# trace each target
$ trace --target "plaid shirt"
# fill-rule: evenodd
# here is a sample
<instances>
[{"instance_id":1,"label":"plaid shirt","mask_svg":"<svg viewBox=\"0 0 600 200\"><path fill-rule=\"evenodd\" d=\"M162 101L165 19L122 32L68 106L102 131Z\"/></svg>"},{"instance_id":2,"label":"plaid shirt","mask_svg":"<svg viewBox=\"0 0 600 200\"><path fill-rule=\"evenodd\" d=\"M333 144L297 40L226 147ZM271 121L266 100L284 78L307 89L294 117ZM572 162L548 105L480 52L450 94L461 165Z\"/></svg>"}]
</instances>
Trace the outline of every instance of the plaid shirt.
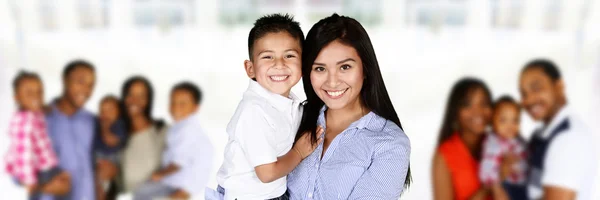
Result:
<instances>
[{"instance_id":1,"label":"plaid shirt","mask_svg":"<svg viewBox=\"0 0 600 200\"><path fill-rule=\"evenodd\" d=\"M20 111L14 114L9 126L10 147L5 157L7 172L19 181L19 183L26 185L37 184L37 172L47 170L58 165L57 157L53 149L52 144L47 134L46 125L43 113L36 113L29 111Z\"/></svg>"},{"instance_id":2,"label":"plaid shirt","mask_svg":"<svg viewBox=\"0 0 600 200\"><path fill-rule=\"evenodd\" d=\"M484 184L489 185L503 181L514 184L521 184L525 183L526 179L527 162L526 157L526 148L524 142L517 138L509 139L504 139L491 132L486 137L483 143L483 153L479 171L480 179ZM506 180L500 180L499 176L502 159L507 153L512 153L520 156L522 159L513 166L514 172L507 177Z\"/></svg>"}]
</instances>

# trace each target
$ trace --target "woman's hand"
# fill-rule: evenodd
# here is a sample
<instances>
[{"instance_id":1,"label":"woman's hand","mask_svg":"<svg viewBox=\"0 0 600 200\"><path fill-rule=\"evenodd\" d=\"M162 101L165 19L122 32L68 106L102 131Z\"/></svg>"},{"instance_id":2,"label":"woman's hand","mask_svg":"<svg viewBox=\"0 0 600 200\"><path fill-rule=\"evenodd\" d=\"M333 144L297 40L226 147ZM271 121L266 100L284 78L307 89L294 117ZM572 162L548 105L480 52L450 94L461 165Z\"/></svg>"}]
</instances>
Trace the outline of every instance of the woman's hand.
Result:
<instances>
[{"instance_id":1,"label":"woman's hand","mask_svg":"<svg viewBox=\"0 0 600 200\"><path fill-rule=\"evenodd\" d=\"M317 126L317 138L318 138L317 142L313 144L310 137L310 132L304 133L302 137L296 142L293 148L293 150L297 152L300 155L301 159L304 159L310 155L323 140L322 137L321 137L324 131L321 126Z\"/></svg>"},{"instance_id":2,"label":"woman's hand","mask_svg":"<svg viewBox=\"0 0 600 200\"><path fill-rule=\"evenodd\" d=\"M518 155L511 153L504 155L502 159L500 171L500 180L504 180L512 174L513 174L515 170L514 169L513 167L515 163L519 162L521 158Z\"/></svg>"}]
</instances>

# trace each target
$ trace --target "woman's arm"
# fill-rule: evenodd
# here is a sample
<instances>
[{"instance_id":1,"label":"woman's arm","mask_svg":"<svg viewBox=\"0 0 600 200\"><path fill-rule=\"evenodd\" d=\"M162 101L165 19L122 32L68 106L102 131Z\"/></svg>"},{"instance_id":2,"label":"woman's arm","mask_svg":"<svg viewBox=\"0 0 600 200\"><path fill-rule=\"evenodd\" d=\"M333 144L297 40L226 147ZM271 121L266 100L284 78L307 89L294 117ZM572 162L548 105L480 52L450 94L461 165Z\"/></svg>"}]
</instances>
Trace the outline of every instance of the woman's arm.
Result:
<instances>
[{"instance_id":1,"label":"woman's arm","mask_svg":"<svg viewBox=\"0 0 600 200\"><path fill-rule=\"evenodd\" d=\"M433 160L432 175L433 192L433 196L435 200L452 200L454 196L453 191L451 177L450 172L441 154L436 153Z\"/></svg>"},{"instance_id":2,"label":"woman's arm","mask_svg":"<svg viewBox=\"0 0 600 200\"><path fill-rule=\"evenodd\" d=\"M489 189L485 188L486 187L482 187L478 189L475 194L474 194L468 199L473 200L486 200L489 195Z\"/></svg>"}]
</instances>

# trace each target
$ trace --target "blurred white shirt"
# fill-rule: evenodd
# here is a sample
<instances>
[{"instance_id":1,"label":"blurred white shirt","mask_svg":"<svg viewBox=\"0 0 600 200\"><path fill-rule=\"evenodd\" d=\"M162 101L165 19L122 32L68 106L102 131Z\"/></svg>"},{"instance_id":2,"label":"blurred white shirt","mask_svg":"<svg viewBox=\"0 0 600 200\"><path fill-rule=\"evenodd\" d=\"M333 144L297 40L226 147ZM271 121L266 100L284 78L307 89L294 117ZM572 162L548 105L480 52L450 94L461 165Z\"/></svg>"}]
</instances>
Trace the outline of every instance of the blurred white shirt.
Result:
<instances>
[{"instance_id":1,"label":"blurred white shirt","mask_svg":"<svg viewBox=\"0 0 600 200\"><path fill-rule=\"evenodd\" d=\"M172 163L180 167L179 171L164 178L161 182L167 185L178 189L182 189L187 192L192 196L204 197L204 190L209 180L214 153L214 148L212 142L205 133L200 125L200 121L197 113L196 113L176 123L168 130L166 137L166 148L162 155L162 167L166 167Z\"/></svg>"},{"instance_id":2,"label":"blurred white shirt","mask_svg":"<svg viewBox=\"0 0 600 200\"><path fill-rule=\"evenodd\" d=\"M541 186L551 186L564 188L572 190L576 192L576 199L581 200L585 200L592 199L592 196L598 164L598 156L595 147L596 143L592 134L588 129L571 111L567 105L561 109L542 133L542 138L547 138L565 119L569 119L569 128L554 138L550 143L543 161L544 168L541 174ZM530 184L529 189L529 194L530 198L537 199L541 198L543 194L543 188Z\"/></svg>"}]
</instances>

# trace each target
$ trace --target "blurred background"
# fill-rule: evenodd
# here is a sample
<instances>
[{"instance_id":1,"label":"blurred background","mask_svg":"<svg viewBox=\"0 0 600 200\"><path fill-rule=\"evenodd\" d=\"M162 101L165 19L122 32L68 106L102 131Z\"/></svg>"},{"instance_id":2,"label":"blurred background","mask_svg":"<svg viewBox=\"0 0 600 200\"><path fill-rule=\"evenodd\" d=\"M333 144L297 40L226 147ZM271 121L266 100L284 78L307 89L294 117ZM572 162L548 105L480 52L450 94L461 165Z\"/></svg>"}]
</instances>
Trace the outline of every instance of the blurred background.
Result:
<instances>
[{"instance_id":1,"label":"blurred background","mask_svg":"<svg viewBox=\"0 0 600 200\"><path fill-rule=\"evenodd\" d=\"M243 62L247 57L247 35L255 19L262 15L276 12L293 14L306 33L318 20L335 12L355 18L365 26L374 45L387 88L403 126L412 143L411 163L414 182L401 199L431 199L431 161L448 93L455 81L464 76L475 76L483 79L490 87L495 97L508 93L519 100L517 84L520 69L529 60L540 57L550 58L560 66L566 82L569 103L597 135L600 126L600 0L279 0L16 0L0 1L0 140L0 152L3 156L9 143L5 136L9 119L15 108L10 81L20 68L40 73L44 83L46 100L50 101L61 93L61 72L66 63L73 59L82 58L90 61L97 67L97 82L93 95L85 108L97 112L99 99L106 94L119 94L122 83L129 76L140 74L149 78L156 89L154 116L170 120L167 109L169 91L176 82L187 80L197 83L204 90L205 100L202 107L203 125L217 148L214 173L221 164L226 138L225 128L247 86L248 80L243 69ZM3 199L25 199L25 191L14 184L4 172L0 174L0 185ZM535 125L525 113L522 125L523 135L528 138ZM293 90L304 99L301 82ZM600 187L596 187L596 199L600 199ZM217 185L213 177L210 186Z\"/></svg>"}]
</instances>

